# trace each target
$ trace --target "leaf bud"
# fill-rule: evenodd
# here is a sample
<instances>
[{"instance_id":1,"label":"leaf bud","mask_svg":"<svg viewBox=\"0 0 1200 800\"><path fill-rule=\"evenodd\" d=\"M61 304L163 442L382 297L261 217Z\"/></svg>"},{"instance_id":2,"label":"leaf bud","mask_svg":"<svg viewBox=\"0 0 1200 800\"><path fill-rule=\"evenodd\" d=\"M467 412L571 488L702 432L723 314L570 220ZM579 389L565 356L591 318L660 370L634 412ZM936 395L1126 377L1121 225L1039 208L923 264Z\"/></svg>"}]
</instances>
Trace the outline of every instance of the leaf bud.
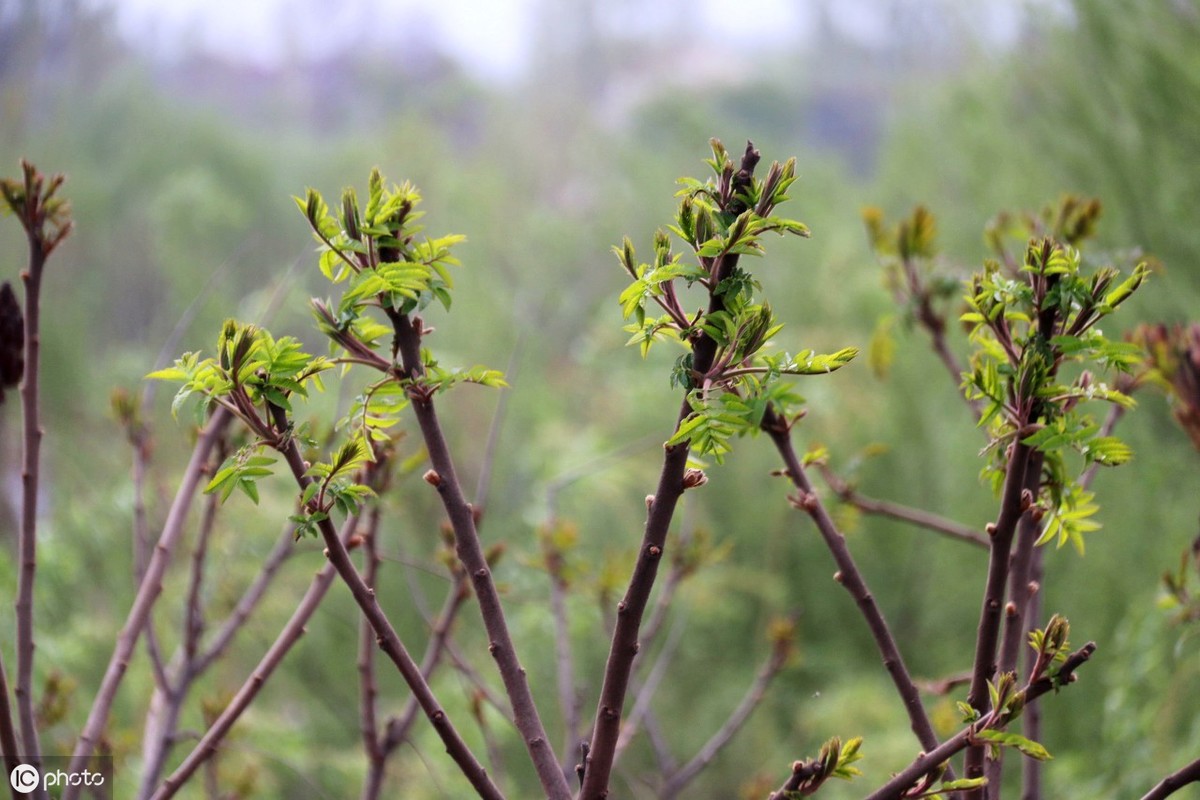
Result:
<instances>
[{"instance_id":1,"label":"leaf bud","mask_svg":"<svg viewBox=\"0 0 1200 800\"><path fill-rule=\"evenodd\" d=\"M437 488L441 487L442 479L439 473L433 469L429 469L423 474L422 479L431 486Z\"/></svg>"},{"instance_id":2,"label":"leaf bud","mask_svg":"<svg viewBox=\"0 0 1200 800\"><path fill-rule=\"evenodd\" d=\"M655 496L652 494L645 496L645 504L648 511L651 509L655 500Z\"/></svg>"},{"instance_id":3,"label":"leaf bud","mask_svg":"<svg viewBox=\"0 0 1200 800\"><path fill-rule=\"evenodd\" d=\"M690 468L685 471L683 478L683 487L685 490L702 486L708 482L707 476L704 471L699 469Z\"/></svg>"}]
</instances>

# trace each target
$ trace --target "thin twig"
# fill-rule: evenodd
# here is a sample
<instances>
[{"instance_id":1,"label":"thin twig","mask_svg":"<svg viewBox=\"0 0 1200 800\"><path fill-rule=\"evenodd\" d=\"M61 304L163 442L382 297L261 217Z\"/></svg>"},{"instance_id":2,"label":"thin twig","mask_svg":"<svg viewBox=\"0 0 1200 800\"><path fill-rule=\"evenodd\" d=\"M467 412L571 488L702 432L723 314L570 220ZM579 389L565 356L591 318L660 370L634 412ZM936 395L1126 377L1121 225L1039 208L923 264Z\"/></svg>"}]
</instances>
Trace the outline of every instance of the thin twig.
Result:
<instances>
[{"instance_id":1,"label":"thin twig","mask_svg":"<svg viewBox=\"0 0 1200 800\"><path fill-rule=\"evenodd\" d=\"M115 647L83 730L76 745L69 767L69 772L80 772L88 760L107 723L108 715L136 644L153 607L162 590L162 580L176 544L185 528L186 517L210 454L232 418L224 409L218 409L212 416L197 442L139 588L124 625L118 635ZM80 785L68 785L63 793L64 800L76 800L81 789Z\"/></svg>"},{"instance_id":2,"label":"thin twig","mask_svg":"<svg viewBox=\"0 0 1200 800\"><path fill-rule=\"evenodd\" d=\"M248 678L184 760L152 796L152 800L168 800L187 782L197 769L216 753L222 740L251 703L293 646L305 632L305 627L320 604L337 575L332 564L326 563L316 574L292 615ZM347 541L357 528L357 517L351 516L343 524L340 538Z\"/></svg>"},{"instance_id":3,"label":"thin twig","mask_svg":"<svg viewBox=\"0 0 1200 800\"><path fill-rule=\"evenodd\" d=\"M848 548L845 541L813 487L795 451L787 424L772 410L768 410L761 427L773 441L783 460L788 477L800 494L795 500L797 507L809 514L833 557L838 569L835 578L853 597L865 619L888 671L905 706L913 732L927 752L938 746L938 741L920 698L920 693L908 671L894 637Z\"/></svg>"},{"instance_id":4,"label":"thin twig","mask_svg":"<svg viewBox=\"0 0 1200 800\"><path fill-rule=\"evenodd\" d=\"M207 645L197 654L193 668L197 673L204 672L221 656L257 606L280 568L294 554L295 524L287 524L283 530L252 583L246 588L232 611L213 635Z\"/></svg>"},{"instance_id":5,"label":"thin twig","mask_svg":"<svg viewBox=\"0 0 1200 800\"><path fill-rule=\"evenodd\" d=\"M986 537L969 527L929 512L890 501L876 499L864 496L854 487L826 466L821 466L820 471L827 484L839 498L866 513L882 516L904 522L986 549L990 547L990 542Z\"/></svg>"},{"instance_id":6,"label":"thin twig","mask_svg":"<svg viewBox=\"0 0 1200 800\"><path fill-rule=\"evenodd\" d=\"M769 686L786 662L790 651L790 642L781 641L775 643L745 695L726 720L690 761L673 774L669 776L660 792L660 797L669 800L678 796L695 777L700 774L731 740L753 712L761 703Z\"/></svg>"}]
</instances>

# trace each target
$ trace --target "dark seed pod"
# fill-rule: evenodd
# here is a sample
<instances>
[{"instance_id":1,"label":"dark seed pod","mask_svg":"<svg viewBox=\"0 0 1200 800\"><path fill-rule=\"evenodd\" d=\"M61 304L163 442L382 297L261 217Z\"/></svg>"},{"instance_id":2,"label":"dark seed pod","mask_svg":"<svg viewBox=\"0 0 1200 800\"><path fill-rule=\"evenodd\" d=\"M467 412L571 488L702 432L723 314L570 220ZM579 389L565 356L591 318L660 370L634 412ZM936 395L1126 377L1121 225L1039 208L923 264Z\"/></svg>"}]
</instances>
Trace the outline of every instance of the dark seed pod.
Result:
<instances>
[{"instance_id":1,"label":"dark seed pod","mask_svg":"<svg viewBox=\"0 0 1200 800\"><path fill-rule=\"evenodd\" d=\"M10 283L4 282L0 287L0 404L4 399L4 390L18 385L22 378L24 363L24 326L22 309Z\"/></svg>"}]
</instances>

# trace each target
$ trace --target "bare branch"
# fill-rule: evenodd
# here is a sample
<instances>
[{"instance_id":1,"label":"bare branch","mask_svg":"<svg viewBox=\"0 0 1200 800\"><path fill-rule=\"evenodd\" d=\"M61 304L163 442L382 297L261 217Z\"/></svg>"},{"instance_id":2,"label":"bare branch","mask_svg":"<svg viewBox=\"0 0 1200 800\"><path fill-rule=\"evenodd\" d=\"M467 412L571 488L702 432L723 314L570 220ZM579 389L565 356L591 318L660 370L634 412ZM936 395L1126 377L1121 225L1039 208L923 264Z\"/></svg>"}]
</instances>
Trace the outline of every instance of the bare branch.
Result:
<instances>
[{"instance_id":1,"label":"bare branch","mask_svg":"<svg viewBox=\"0 0 1200 800\"><path fill-rule=\"evenodd\" d=\"M498 592L478 535L474 510L464 497L447 443L438 418L431 393L413 392L411 405L418 422L432 465L432 483L438 491L454 532L457 554L471 580L489 638L489 646L513 706L515 721L543 788L550 800L569 800L571 793L548 739L510 634ZM424 324L420 320L393 313L392 322L405 379L419 385L424 369L420 354L420 341Z\"/></svg>"},{"instance_id":2,"label":"bare branch","mask_svg":"<svg viewBox=\"0 0 1200 800\"><path fill-rule=\"evenodd\" d=\"M823 466L820 471L827 484L837 496L865 513L883 516L910 524L986 549L990 547L989 540L972 528L923 510L884 500L879 500L862 495L851 485L827 467Z\"/></svg>"},{"instance_id":3,"label":"bare branch","mask_svg":"<svg viewBox=\"0 0 1200 800\"><path fill-rule=\"evenodd\" d=\"M793 503L811 517L838 567L835 578L854 598L865 619L889 673L908 713L911 728L922 746L929 752L938 746L938 741L922 703L919 691L907 669L897 643L846 544L844 537L838 529L811 484L793 446L787 424L770 409L762 421L762 428L773 441L783 460L788 478L799 491Z\"/></svg>"},{"instance_id":4,"label":"bare branch","mask_svg":"<svg viewBox=\"0 0 1200 800\"><path fill-rule=\"evenodd\" d=\"M78 772L84 767L105 727L111 707L135 646L153 607L162 591L162 579L176 545L184 530L186 517L209 456L231 419L230 413L219 408L212 416L197 442L132 606L121 630L100 687L71 759L69 771ZM76 800L81 787L69 784L64 792L64 800Z\"/></svg>"},{"instance_id":5,"label":"bare branch","mask_svg":"<svg viewBox=\"0 0 1200 800\"><path fill-rule=\"evenodd\" d=\"M41 284L46 261L51 252L70 233L72 226L65 204L53 197L65 178L61 175L52 176L49 181L30 163L22 161L22 180L2 181L3 199L25 228L28 247L27 268L20 274L26 290L23 323L23 371L20 391L23 423L22 450L22 499L18 549L18 588L15 606L16 622L16 674L15 698L25 761L40 770L42 765L32 685L35 649L34 634L34 590L37 568L37 506L40 475L40 449L43 432L40 421L39 397ZM31 794L38 798L48 798L46 787L38 785Z\"/></svg>"},{"instance_id":6,"label":"bare branch","mask_svg":"<svg viewBox=\"0 0 1200 800\"><path fill-rule=\"evenodd\" d=\"M292 647L304 633L306 625L322 601L337 574L332 564L326 563L316 574L292 615L253 671L182 763L163 783L153 795L151 800L168 800L189 780L196 770L217 752L220 743L266 683ZM343 524L340 538L347 541L357 528L357 517L351 517Z\"/></svg>"},{"instance_id":7,"label":"bare branch","mask_svg":"<svg viewBox=\"0 0 1200 800\"><path fill-rule=\"evenodd\" d=\"M997 520L991 529L992 545L987 578L978 627L972 680L968 698L970 705L982 714L987 711L988 698L987 683L997 673L997 645L1009 571L1009 559L1018 522L1029 508L1021 497L1025 491L1026 476L1033 458L1033 449L1017 440L1012 446ZM968 779L982 777L984 773L984 747L972 746L966 757L966 775ZM978 797L980 792L967 793L972 797Z\"/></svg>"},{"instance_id":8,"label":"bare branch","mask_svg":"<svg viewBox=\"0 0 1200 800\"><path fill-rule=\"evenodd\" d=\"M1169 796L1185 786L1200 781L1200 760L1199 758L1166 777L1149 792L1143 796L1141 800L1160 800Z\"/></svg>"},{"instance_id":9,"label":"bare branch","mask_svg":"<svg viewBox=\"0 0 1200 800\"><path fill-rule=\"evenodd\" d=\"M7 770L11 776L15 769L24 762L19 758L20 754L10 701L10 689L2 654L0 654L0 749L2 749ZM18 792L17 787L10 782L10 787L13 800L21 800L22 793Z\"/></svg>"}]
</instances>

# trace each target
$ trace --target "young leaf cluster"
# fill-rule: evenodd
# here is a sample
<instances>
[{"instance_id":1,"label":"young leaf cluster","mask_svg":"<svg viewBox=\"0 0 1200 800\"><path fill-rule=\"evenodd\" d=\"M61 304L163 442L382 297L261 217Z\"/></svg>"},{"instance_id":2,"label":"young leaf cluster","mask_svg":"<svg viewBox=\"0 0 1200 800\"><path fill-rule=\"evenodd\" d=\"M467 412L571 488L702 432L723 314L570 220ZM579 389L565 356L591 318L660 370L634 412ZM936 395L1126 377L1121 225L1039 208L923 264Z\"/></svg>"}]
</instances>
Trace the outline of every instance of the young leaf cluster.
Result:
<instances>
[{"instance_id":1,"label":"young leaf cluster","mask_svg":"<svg viewBox=\"0 0 1200 800\"><path fill-rule=\"evenodd\" d=\"M192 397L202 398L198 410L201 416L214 404L223 405L247 421L252 431L266 439L271 439L271 405L290 413L293 396L307 397L309 388L323 389L320 374L334 366L329 359L304 353L300 341L287 336L276 339L266 330L255 325L226 320L218 340L216 357L204 358L197 352L187 352L170 367L150 373L147 377L181 383L172 405L173 415Z\"/></svg>"},{"instance_id":2,"label":"young leaf cluster","mask_svg":"<svg viewBox=\"0 0 1200 800\"><path fill-rule=\"evenodd\" d=\"M368 443L387 439L386 432L404 405L403 392L429 395L465 382L497 387L506 385L500 372L478 365L464 370L444 369L425 348L420 350L420 375L404 375L396 363L400 327L416 324L419 336L425 333L416 315L435 300L449 310L453 283L449 268L460 264L452 248L466 239L457 233L434 238L422 236L420 194L410 183L388 187L378 169L370 174L367 205L362 209L353 188L344 189L338 215L331 212L319 192L309 188L304 199L294 198L309 223L318 242L319 268L332 285L346 283L338 302L314 299L312 305L319 329L328 336L342 364L363 363L389 376L365 390L349 417L364 429ZM392 351L387 358L377 352L390 337ZM387 324L368 313L372 308L382 311ZM397 381L403 393L388 387L390 381Z\"/></svg>"},{"instance_id":3,"label":"young leaf cluster","mask_svg":"<svg viewBox=\"0 0 1200 800\"><path fill-rule=\"evenodd\" d=\"M295 535L297 539L305 535L319 536L318 525L330 516L330 512L335 509L345 515L353 514L374 492L370 487L355 482L354 478L361 468L370 460L372 455L364 439L356 437L346 442L334 453L329 462L314 463L305 473L305 477L312 479L306 486L300 497L301 512L289 518L297 524Z\"/></svg>"},{"instance_id":4,"label":"young leaf cluster","mask_svg":"<svg viewBox=\"0 0 1200 800\"><path fill-rule=\"evenodd\" d=\"M226 407L244 422L257 438L225 460L205 488L206 493L219 493L223 502L237 489L259 503L258 479L271 475L275 459L261 452L266 445L281 451L294 438L292 397L306 397L310 386L322 389L320 374L334 366L329 359L304 353L299 342L290 336L277 339L259 326L227 320L218 339L216 357L204 358L198 353L185 353L173 366L150 374L150 378L183 383L173 403L173 412L194 395L201 398L198 408L202 413L214 404ZM329 463L315 463L307 473L311 479L301 498L302 513L292 517L299 524L298 535L317 532L315 526L328 517L332 509L351 514L371 493L370 489L354 482L351 477L372 454L363 438L356 435L336 452Z\"/></svg>"},{"instance_id":5,"label":"young leaf cluster","mask_svg":"<svg viewBox=\"0 0 1200 800\"><path fill-rule=\"evenodd\" d=\"M310 225L319 244L319 268L332 284L349 282L339 305L339 313L356 313L367 305L379 305L404 314L416 312L435 299L449 309L453 283L448 267L460 263L451 252L454 245L464 240L462 235L451 235L433 239L418 238L423 229L418 223L424 213L415 209L422 202L419 192L408 182L387 187L379 169L371 171L368 186L368 199L365 209L360 207L355 189L344 189L337 215L332 213L319 191L309 188L304 199L294 198Z\"/></svg>"},{"instance_id":6,"label":"young leaf cluster","mask_svg":"<svg viewBox=\"0 0 1200 800\"><path fill-rule=\"evenodd\" d=\"M1096 379L1093 372L1128 372L1143 359L1137 345L1106 338L1097 326L1137 290L1149 274L1144 262L1123 278L1115 268L1084 269L1081 250L1047 236L1028 241L1023 262L1014 270L1008 267L1007 251L1000 250L1002 261L990 260L969 282L966 300L968 310L960 317L969 327L973 351L969 372L964 374L963 389L967 399L981 403L980 426L988 426L994 458L983 471L997 489L1004 477L1004 446L1016 438L1044 454L1045 483L1042 494L1045 506L1051 509L1041 540L1071 541L1082 551L1082 534L1099 526L1088 518L1096 511L1089 495L1074 485L1064 457L1071 451L1083 457L1085 463L1116 467L1132 458L1132 451L1117 438L1106 435L1082 405L1096 399L1132 408L1133 400L1120 390ZM1089 225L1064 211L1062 222L1076 232L1090 229ZM1065 381L1062 376L1066 365L1073 365L1074 379Z\"/></svg>"},{"instance_id":7,"label":"young leaf cluster","mask_svg":"<svg viewBox=\"0 0 1200 800\"><path fill-rule=\"evenodd\" d=\"M730 438L757 430L768 407L774 407L786 418L793 417L804 399L780 381L783 376L823 374L841 368L858 353L851 347L830 354L770 352L771 340L782 330L769 304L756 297L762 287L739 262L740 257L763 255L765 234L809 236L808 228L800 222L775 215L775 208L788 199L788 190L795 180L795 160L773 164L765 178L757 179L745 169L738 170L722 144L713 139L712 177L705 182L682 178L675 223L655 234L653 259L641 264L629 238L613 250L632 283L619 295L630 345L637 345L644 357L656 340L679 341L688 351L676 361L670 377L672 386L686 388L691 412L667 444L688 443L697 455L710 454L720 462L730 448ZM689 288L701 286L708 295L707 308L689 310L684 304ZM696 358L696 346L703 342L708 351L702 365ZM675 240L683 243L683 252L675 251Z\"/></svg>"}]
</instances>

